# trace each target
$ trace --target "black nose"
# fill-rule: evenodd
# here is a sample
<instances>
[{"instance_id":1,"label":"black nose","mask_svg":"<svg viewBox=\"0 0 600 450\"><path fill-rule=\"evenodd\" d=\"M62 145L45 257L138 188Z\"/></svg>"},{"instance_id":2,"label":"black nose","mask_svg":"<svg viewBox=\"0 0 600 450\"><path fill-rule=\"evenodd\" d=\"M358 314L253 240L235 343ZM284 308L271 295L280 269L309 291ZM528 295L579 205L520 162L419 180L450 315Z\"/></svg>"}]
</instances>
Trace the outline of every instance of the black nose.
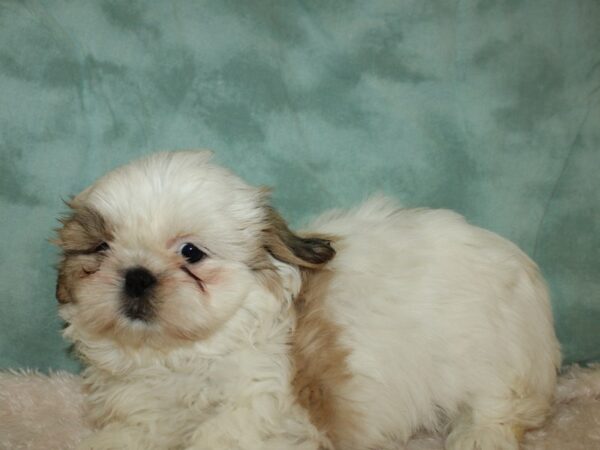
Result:
<instances>
[{"instance_id":1,"label":"black nose","mask_svg":"<svg viewBox=\"0 0 600 450\"><path fill-rule=\"evenodd\" d=\"M131 298L136 298L141 297L145 294L156 284L157 280L153 274L150 271L143 267L137 267L126 270L125 279L124 290L126 295Z\"/></svg>"}]
</instances>

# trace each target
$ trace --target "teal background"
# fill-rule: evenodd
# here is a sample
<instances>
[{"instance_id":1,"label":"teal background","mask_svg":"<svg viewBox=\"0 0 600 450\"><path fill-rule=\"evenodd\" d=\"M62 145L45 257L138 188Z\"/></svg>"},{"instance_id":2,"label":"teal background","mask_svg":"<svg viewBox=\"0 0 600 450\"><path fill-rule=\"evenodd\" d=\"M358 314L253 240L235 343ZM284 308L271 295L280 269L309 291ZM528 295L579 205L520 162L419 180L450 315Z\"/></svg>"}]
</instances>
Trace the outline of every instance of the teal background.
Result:
<instances>
[{"instance_id":1,"label":"teal background","mask_svg":"<svg viewBox=\"0 0 600 450\"><path fill-rule=\"evenodd\" d=\"M351 205L379 190L394 196L406 205L453 208L472 221L513 240L538 261L551 286L558 332L568 362L600 360L600 2L592 0L334 1L309 0L135 1L20 1L0 0L0 367L78 370L60 336L54 297L56 250L47 242L64 207L60 199L76 193L104 172L133 158L156 150L205 147L215 149L217 159L251 182L275 187L274 203L296 227L325 208Z\"/></svg>"}]
</instances>

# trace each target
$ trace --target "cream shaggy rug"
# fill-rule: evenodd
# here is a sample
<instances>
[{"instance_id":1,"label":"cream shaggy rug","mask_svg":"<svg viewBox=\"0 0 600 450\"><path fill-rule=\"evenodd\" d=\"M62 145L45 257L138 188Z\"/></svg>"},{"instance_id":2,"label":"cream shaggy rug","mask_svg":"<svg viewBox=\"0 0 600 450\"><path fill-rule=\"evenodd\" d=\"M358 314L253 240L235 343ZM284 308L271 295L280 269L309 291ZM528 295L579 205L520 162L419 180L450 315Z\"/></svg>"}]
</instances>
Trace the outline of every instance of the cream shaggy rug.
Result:
<instances>
[{"instance_id":1,"label":"cream shaggy rug","mask_svg":"<svg viewBox=\"0 0 600 450\"><path fill-rule=\"evenodd\" d=\"M65 450L74 448L78 442L89 430L83 420L82 393L79 377L63 372L54 373L48 376L33 372L0 372L0 450ZM528 432L524 438L522 450L600 450L600 363L587 368L574 366L565 371L559 382L554 413L543 428ZM442 438L438 436L421 436L410 441L405 450L443 450Z\"/></svg>"}]
</instances>

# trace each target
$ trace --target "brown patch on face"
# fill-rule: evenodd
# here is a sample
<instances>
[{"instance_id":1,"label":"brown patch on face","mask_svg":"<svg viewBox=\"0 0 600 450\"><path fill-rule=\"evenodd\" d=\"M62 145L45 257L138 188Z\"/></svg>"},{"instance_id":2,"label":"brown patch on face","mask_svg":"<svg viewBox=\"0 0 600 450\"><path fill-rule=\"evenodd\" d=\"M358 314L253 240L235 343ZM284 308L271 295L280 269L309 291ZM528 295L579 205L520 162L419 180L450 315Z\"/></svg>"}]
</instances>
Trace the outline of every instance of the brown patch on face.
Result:
<instances>
[{"instance_id":1,"label":"brown patch on face","mask_svg":"<svg viewBox=\"0 0 600 450\"><path fill-rule=\"evenodd\" d=\"M64 304L71 302L72 298L71 290L77 279L82 278L93 273L98 269L100 256L97 252L98 246L112 238L112 233L104 219L97 211L88 207L77 207L70 203L73 213L68 217L60 220L63 226L58 232L58 238L54 242L63 249L63 257L59 266L56 290L56 297L59 303Z\"/></svg>"},{"instance_id":2,"label":"brown patch on face","mask_svg":"<svg viewBox=\"0 0 600 450\"><path fill-rule=\"evenodd\" d=\"M112 233L104 218L95 210L89 207L79 207L70 205L73 209L73 213L68 217L60 220L63 226L58 232L59 237L56 243L63 248L66 253L72 252L79 253L91 253L101 243L112 239Z\"/></svg>"},{"instance_id":3,"label":"brown patch on face","mask_svg":"<svg viewBox=\"0 0 600 450\"><path fill-rule=\"evenodd\" d=\"M317 235L301 236L294 233L289 229L286 223L276 211L272 207L267 207L267 226L265 230L265 246L270 253L276 258L287 263L293 264L299 267L314 269L321 267L335 256L335 251L331 245L332 238Z\"/></svg>"},{"instance_id":4,"label":"brown patch on face","mask_svg":"<svg viewBox=\"0 0 600 450\"><path fill-rule=\"evenodd\" d=\"M58 276L56 288L56 297L59 303L64 304L72 302L72 288L77 279L82 278L86 274L81 261L72 256L71 257L63 256L63 257L58 270Z\"/></svg>"},{"instance_id":5,"label":"brown patch on face","mask_svg":"<svg viewBox=\"0 0 600 450\"><path fill-rule=\"evenodd\" d=\"M295 375L293 381L293 389L298 401L309 413L311 420L316 427L325 432L336 447L342 437L352 431L357 420L356 413L348 408L347 404L342 404L341 387L349 381L351 376L346 360L350 352L339 344L340 328L325 316L323 304L332 273L324 270L318 272L308 271L303 272L303 286L294 304L297 315L297 324L292 341L292 355L295 368Z\"/></svg>"}]
</instances>

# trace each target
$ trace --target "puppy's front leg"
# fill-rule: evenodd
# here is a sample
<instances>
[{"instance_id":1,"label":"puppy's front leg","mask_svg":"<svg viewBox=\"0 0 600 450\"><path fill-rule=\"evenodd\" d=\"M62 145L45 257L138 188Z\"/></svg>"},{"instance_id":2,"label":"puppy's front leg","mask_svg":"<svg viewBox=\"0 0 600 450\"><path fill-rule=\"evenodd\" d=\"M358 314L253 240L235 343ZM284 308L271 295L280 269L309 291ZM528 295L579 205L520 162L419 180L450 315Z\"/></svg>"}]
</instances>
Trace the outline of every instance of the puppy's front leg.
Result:
<instances>
[{"instance_id":1,"label":"puppy's front leg","mask_svg":"<svg viewBox=\"0 0 600 450\"><path fill-rule=\"evenodd\" d=\"M148 432L137 427L122 425L110 425L102 429L95 431L91 434L85 437L77 446L77 450L145 450L161 448L159 443L158 447L155 442L151 442L148 438Z\"/></svg>"},{"instance_id":2,"label":"puppy's front leg","mask_svg":"<svg viewBox=\"0 0 600 450\"><path fill-rule=\"evenodd\" d=\"M271 420L260 416L257 412L249 408L239 408L232 411L224 412L203 423L194 433L186 450L282 450L331 450L332 448L328 440L321 435L308 421L299 420L293 417L286 418L278 417Z\"/></svg>"}]
</instances>

